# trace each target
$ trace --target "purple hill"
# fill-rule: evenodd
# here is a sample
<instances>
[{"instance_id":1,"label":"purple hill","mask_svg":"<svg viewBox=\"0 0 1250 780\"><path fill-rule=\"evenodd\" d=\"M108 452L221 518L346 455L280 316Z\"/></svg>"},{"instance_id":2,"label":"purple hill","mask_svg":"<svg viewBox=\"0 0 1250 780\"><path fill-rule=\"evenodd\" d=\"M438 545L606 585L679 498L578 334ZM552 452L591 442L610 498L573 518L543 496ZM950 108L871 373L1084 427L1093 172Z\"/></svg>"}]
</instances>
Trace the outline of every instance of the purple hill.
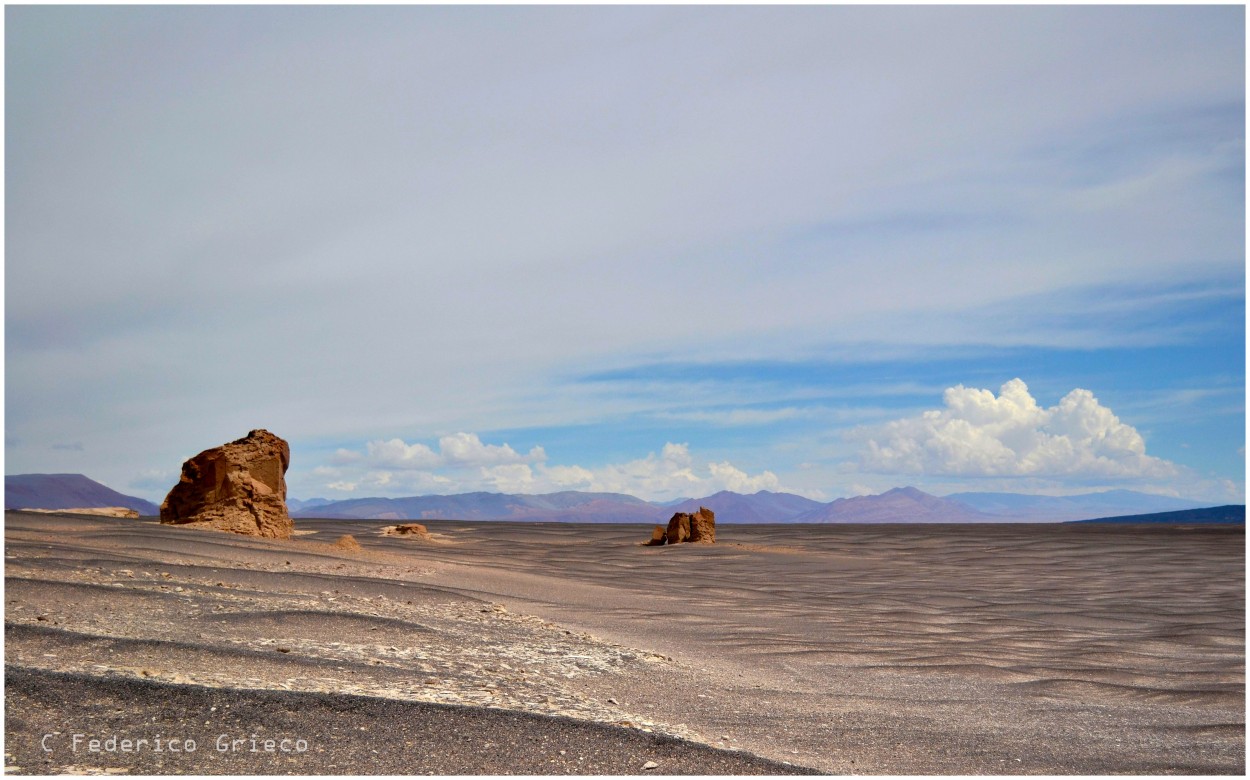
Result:
<instances>
[{"instance_id":1,"label":"purple hill","mask_svg":"<svg viewBox=\"0 0 1250 780\"><path fill-rule=\"evenodd\" d=\"M50 509L61 509L95 507L126 507L138 511L141 515L152 516L160 514L158 506L144 499L122 494L81 474L21 474L5 476L5 509L33 508Z\"/></svg>"}]
</instances>

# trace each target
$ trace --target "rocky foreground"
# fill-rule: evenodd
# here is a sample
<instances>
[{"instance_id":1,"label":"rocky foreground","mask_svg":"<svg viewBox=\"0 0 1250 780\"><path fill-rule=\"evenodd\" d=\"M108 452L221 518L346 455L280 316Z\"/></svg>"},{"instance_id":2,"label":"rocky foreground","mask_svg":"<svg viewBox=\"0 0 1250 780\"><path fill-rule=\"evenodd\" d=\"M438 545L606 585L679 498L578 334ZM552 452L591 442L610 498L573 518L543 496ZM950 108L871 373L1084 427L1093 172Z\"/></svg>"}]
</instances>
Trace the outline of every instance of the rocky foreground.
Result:
<instances>
[{"instance_id":1,"label":"rocky foreground","mask_svg":"<svg viewBox=\"0 0 1250 780\"><path fill-rule=\"evenodd\" d=\"M714 544L645 545L638 526L432 522L401 536L385 523L301 520L292 540L267 539L132 520L8 513L6 527L6 766L23 771L291 772L727 774L816 770L868 774L1241 774L1244 767L1244 529L1056 526L725 526ZM201 744L195 758L73 752L73 735L168 736L176 728ZM224 759L203 740L251 738L307 739L310 750ZM360 547L335 545L346 534ZM49 755L38 742L52 732Z\"/></svg>"},{"instance_id":2,"label":"rocky foreground","mask_svg":"<svg viewBox=\"0 0 1250 780\"><path fill-rule=\"evenodd\" d=\"M424 531L389 543L397 552L370 551L320 541L255 539L210 530L160 527L147 520L116 523L104 519L9 512L6 530L6 771L44 773L117 770L166 773L475 773L634 774L655 769L664 774L791 773L801 768L695 744L702 737L685 723L660 723L613 697L589 693L582 684L591 677L625 685L632 676L648 676L673 659L616 644L498 604L424 584L434 569L423 565L415 545L449 543ZM90 739L193 740L198 751L89 749ZM217 749L221 734L247 741L237 749ZM344 730L342 712L352 712L353 731ZM263 749L268 737L278 740L274 753ZM411 744L397 752L396 738Z\"/></svg>"}]
</instances>

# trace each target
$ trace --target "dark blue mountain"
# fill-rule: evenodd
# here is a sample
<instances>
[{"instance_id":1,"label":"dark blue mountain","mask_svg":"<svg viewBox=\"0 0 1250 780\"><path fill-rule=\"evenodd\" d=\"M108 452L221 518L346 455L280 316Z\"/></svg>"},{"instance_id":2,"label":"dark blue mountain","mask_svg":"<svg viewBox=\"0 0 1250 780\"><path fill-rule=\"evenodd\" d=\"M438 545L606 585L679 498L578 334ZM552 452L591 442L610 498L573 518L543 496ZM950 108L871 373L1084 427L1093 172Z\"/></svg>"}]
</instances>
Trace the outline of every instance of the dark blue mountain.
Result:
<instances>
[{"instance_id":1,"label":"dark blue mountain","mask_svg":"<svg viewBox=\"0 0 1250 780\"><path fill-rule=\"evenodd\" d=\"M1074 521L1068 521L1073 523L1152 524L1245 524L1245 505L1227 505L1168 512L1098 518Z\"/></svg>"}]
</instances>

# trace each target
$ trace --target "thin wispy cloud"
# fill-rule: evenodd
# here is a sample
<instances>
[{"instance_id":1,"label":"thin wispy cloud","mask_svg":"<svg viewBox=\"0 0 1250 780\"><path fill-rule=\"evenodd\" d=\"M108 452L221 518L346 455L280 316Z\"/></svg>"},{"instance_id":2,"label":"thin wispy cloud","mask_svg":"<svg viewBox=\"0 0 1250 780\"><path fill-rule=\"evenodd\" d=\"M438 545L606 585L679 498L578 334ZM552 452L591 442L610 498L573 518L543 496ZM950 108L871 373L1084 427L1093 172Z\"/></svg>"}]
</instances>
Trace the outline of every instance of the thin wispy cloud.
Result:
<instances>
[{"instance_id":1,"label":"thin wispy cloud","mask_svg":"<svg viewBox=\"0 0 1250 780\"><path fill-rule=\"evenodd\" d=\"M293 442L292 489L308 493L390 488L442 491L453 460L480 485L626 484L609 466L644 461L666 442L685 442L708 463L730 463L753 480L772 472L782 485L837 495L851 488L841 460L822 448L881 409L912 415L946 386L993 387L1023 375L1037 394L1088 388L1113 409L1133 409L1134 395L1244 381L1244 10L1238 7L201 7L15 6L6 10L6 450L9 471L79 471L121 486L176 467L185 456L264 426ZM1203 454L1234 451L1241 414L1197 399L1199 437L1162 424L1142 435L1171 459L1241 481L1241 462ZM379 461L373 472L322 473L361 466L339 450ZM470 431L480 438L460 451L440 438ZM915 385L908 395L844 390ZM787 365L842 368L805 374ZM864 410L860 420L820 412Z\"/></svg>"}]
</instances>

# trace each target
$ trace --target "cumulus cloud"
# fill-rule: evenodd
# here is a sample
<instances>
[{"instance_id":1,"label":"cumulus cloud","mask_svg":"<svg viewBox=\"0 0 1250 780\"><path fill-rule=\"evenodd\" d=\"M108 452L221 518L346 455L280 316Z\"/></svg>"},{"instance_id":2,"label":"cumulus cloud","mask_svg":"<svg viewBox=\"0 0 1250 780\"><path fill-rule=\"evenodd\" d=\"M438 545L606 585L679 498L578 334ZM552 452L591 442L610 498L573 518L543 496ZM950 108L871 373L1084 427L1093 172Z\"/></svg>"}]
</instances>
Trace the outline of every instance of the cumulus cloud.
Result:
<instances>
[{"instance_id":1,"label":"cumulus cloud","mask_svg":"<svg viewBox=\"0 0 1250 780\"><path fill-rule=\"evenodd\" d=\"M342 449L331 458L333 465L314 468L310 473L321 486L332 491L389 495L461 492L483 490L512 493L540 493L570 490L625 493L649 499L702 496L726 489L742 493L783 489L777 475L767 470L753 475L727 461L710 461L693 456L686 443L666 443L661 450L633 460L593 467L570 464L549 464L543 447L536 446L523 456L508 445L484 444L476 434L462 433L440 438L438 450L420 443L409 444L399 439L370 441L363 452Z\"/></svg>"},{"instance_id":2,"label":"cumulus cloud","mask_svg":"<svg viewBox=\"0 0 1250 780\"><path fill-rule=\"evenodd\" d=\"M410 445L398 438L385 441L371 441L366 444L365 460L372 466L387 466L393 468L408 468L415 469L430 468L440 464L440 456L426 445L418 443ZM360 460L358 454L353 453L349 456L340 458L340 461Z\"/></svg>"},{"instance_id":3,"label":"cumulus cloud","mask_svg":"<svg viewBox=\"0 0 1250 780\"><path fill-rule=\"evenodd\" d=\"M1179 471L1175 464L1146 454L1144 440L1135 428L1123 422L1088 390L1075 388L1054 406L1043 409L1032 396L1024 382L1017 378L1005 383L996 397L991 390L955 386L944 391L944 409L928 411L917 417L896 420L878 428L858 431L864 445L858 460L863 470L886 473L926 474L975 477L1080 477L1126 479L1175 477Z\"/></svg>"},{"instance_id":4,"label":"cumulus cloud","mask_svg":"<svg viewBox=\"0 0 1250 780\"><path fill-rule=\"evenodd\" d=\"M536 481L552 488L625 493L642 497L664 499L685 496L701 496L724 490L739 492L755 492L763 489L780 490L779 478L769 470L752 475L728 462L710 462L692 456L688 444L668 442L659 453L649 453L642 458L595 468L576 466L538 466L535 472Z\"/></svg>"},{"instance_id":5,"label":"cumulus cloud","mask_svg":"<svg viewBox=\"0 0 1250 780\"><path fill-rule=\"evenodd\" d=\"M753 476L725 461L718 463L713 462L708 464L711 480L720 485L724 489L742 493L752 493L762 490L776 490L780 485L777 477L773 472L766 470L760 474Z\"/></svg>"},{"instance_id":6,"label":"cumulus cloud","mask_svg":"<svg viewBox=\"0 0 1250 780\"><path fill-rule=\"evenodd\" d=\"M575 489L584 488L593 484L595 479L595 473L588 469L578 466L555 466L544 466L544 474L550 483L560 489Z\"/></svg>"},{"instance_id":7,"label":"cumulus cloud","mask_svg":"<svg viewBox=\"0 0 1250 780\"><path fill-rule=\"evenodd\" d=\"M508 493L515 493L532 492L536 484L533 468L523 463L513 463L484 468L481 471L482 480L490 486L493 491Z\"/></svg>"},{"instance_id":8,"label":"cumulus cloud","mask_svg":"<svg viewBox=\"0 0 1250 780\"><path fill-rule=\"evenodd\" d=\"M419 443L409 444L398 438L368 442L364 456L343 449L336 453L336 460L341 463L362 460L370 466L376 468L413 469L417 470L447 467L469 467L540 462L547 459L542 447L534 447L524 456L505 443L501 445L485 445L476 434L462 432L440 437L437 452L427 445Z\"/></svg>"}]
</instances>

